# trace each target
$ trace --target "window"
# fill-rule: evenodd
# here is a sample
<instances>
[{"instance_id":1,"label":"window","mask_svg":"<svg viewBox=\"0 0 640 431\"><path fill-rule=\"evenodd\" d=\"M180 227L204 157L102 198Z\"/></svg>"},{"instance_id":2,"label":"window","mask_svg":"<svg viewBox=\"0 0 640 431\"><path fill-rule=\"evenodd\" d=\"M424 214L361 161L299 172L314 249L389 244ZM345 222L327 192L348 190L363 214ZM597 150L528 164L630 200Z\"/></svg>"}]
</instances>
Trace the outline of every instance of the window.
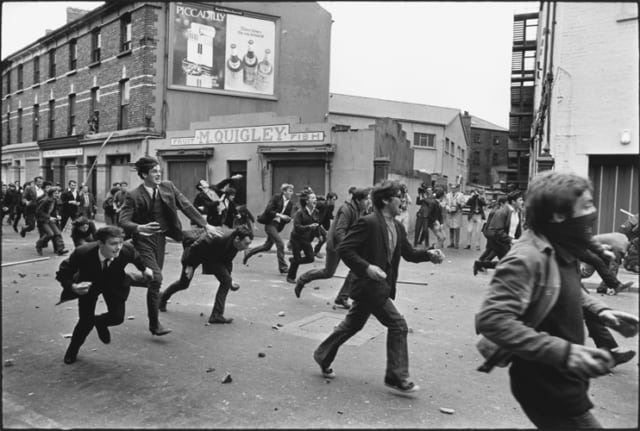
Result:
<instances>
[{"instance_id":1,"label":"window","mask_svg":"<svg viewBox=\"0 0 640 431\"><path fill-rule=\"evenodd\" d=\"M480 143L480 134L478 133L473 133L472 138L473 139L473 143Z\"/></svg>"},{"instance_id":2,"label":"window","mask_svg":"<svg viewBox=\"0 0 640 431\"><path fill-rule=\"evenodd\" d=\"M121 27L120 26L121 44L121 51L126 51L131 50L132 30L131 15L127 13L121 19L120 23Z\"/></svg>"},{"instance_id":3,"label":"window","mask_svg":"<svg viewBox=\"0 0 640 431\"><path fill-rule=\"evenodd\" d=\"M451 157L455 157L455 144L452 140L451 144L450 153Z\"/></svg>"},{"instance_id":4,"label":"window","mask_svg":"<svg viewBox=\"0 0 640 431\"><path fill-rule=\"evenodd\" d=\"M68 98L68 122L67 135L75 135L75 120L76 122L75 106L76 94L70 94Z\"/></svg>"},{"instance_id":5,"label":"window","mask_svg":"<svg viewBox=\"0 0 640 431\"><path fill-rule=\"evenodd\" d=\"M21 143L22 142L23 122L22 124L23 116L23 111L20 107L17 112L18 115L17 120L17 143Z\"/></svg>"},{"instance_id":6,"label":"window","mask_svg":"<svg viewBox=\"0 0 640 431\"><path fill-rule=\"evenodd\" d=\"M479 165L480 163L480 152L478 151L474 151L472 154L472 162L471 160L472 165Z\"/></svg>"},{"instance_id":7,"label":"window","mask_svg":"<svg viewBox=\"0 0 640 431\"><path fill-rule=\"evenodd\" d=\"M33 62L33 83L34 85L39 83L40 81L40 58L39 56L35 56Z\"/></svg>"},{"instance_id":8,"label":"window","mask_svg":"<svg viewBox=\"0 0 640 431\"><path fill-rule=\"evenodd\" d=\"M53 138L54 136L55 124L55 100L53 99L49 101L49 117L48 121L49 125L48 134L48 138Z\"/></svg>"},{"instance_id":9,"label":"window","mask_svg":"<svg viewBox=\"0 0 640 431\"><path fill-rule=\"evenodd\" d=\"M32 139L33 141L37 141L39 137L39 106L40 105L36 104L33 107L33 117L32 115L33 124Z\"/></svg>"},{"instance_id":10,"label":"window","mask_svg":"<svg viewBox=\"0 0 640 431\"><path fill-rule=\"evenodd\" d=\"M433 134L418 133L414 133L414 146L429 148L435 148L435 135Z\"/></svg>"},{"instance_id":11,"label":"window","mask_svg":"<svg viewBox=\"0 0 640 431\"><path fill-rule=\"evenodd\" d=\"M122 130L128 128L129 102L129 80L124 80L120 82L119 101L118 130Z\"/></svg>"},{"instance_id":12,"label":"window","mask_svg":"<svg viewBox=\"0 0 640 431\"><path fill-rule=\"evenodd\" d=\"M24 82L23 79L23 65L21 64L17 66L17 89L19 90L23 89Z\"/></svg>"},{"instance_id":13,"label":"window","mask_svg":"<svg viewBox=\"0 0 640 431\"><path fill-rule=\"evenodd\" d=\"M461 150L461 159L463 162L464 164L465 160L465 151L462 147Z\"/></svg>"},{"instance_id":14,"label":"window","mask_svg":"<svg viewBox=\"0 0 640 431\"><path fill-rule=\"evenodd\" d=\"M69 70L71 71L76 70L77 66L77 41L76 39L72 39L69 43Z\"/></svg>"},{"instance_id":15,"label":"window","mask_svg":"<svg viewBox=\"0 0 640 431\"><path fill-rule=\"evenodd\" d=\"M49 78L55 78L56 74L55 50L56 49L51 49L48 56L49 58Z\"/></svg>"},{"instance_id":16,"label":"window","mask_svg":"<svg viewBox=\"0 0 640 431\"><path fill-rule=\"evenodd\" d=\"M101 29L95 29L92 33L92 62L99 62L101 59Z\"/></svg>"},{"instance_id":17,"label":"window","mask_svg":"<svg viewBox=\"0 0 640 431\"><path fill-rule=\"evenodd\" d=\"M500 142L500 137L498 136L492 136L493 145L500 145L501 141Z\"/></svg>"},{"instance_id":18,"label":"window","mask_svg":"<svg viewBox=\"0 0 640 431\"><path fill-rule=\"evenodd\" d=\"M98 108L99 98L99 87L95 87L91 89L90 100L90 117L88 121L89 127L89 132L99 133L99 112Z\"/></svg>"},{"instance_id":19,"label":"window","mask_svg":"<svg viewBox=\"0 0 640 431\"><path fill-rule=\"evenodd\" d=\"M492 163L493 165L497 165L499 163L498 160L498 153L494 152L493 154L492 152Z\"/></svg>"},{"instance_id":20,"label":"window","mask_svg":"<svg viewBox=\"0 0 640 431\"><path fill-rule=\"evenodd\" d=\"M10 94L11 92L11 70L9 69L6 74L6 88L7 94Z\"/></svg>"},{"instance_id":21,"label":"window","mask_svg":"<svg viewBox=\"0 0 640 431\"><path fill-rule=\"evenodd\" d=\"M7 130L7 134L6 145L10 145L11 143L11 137L10 118L10 112L7 112L6 115Z\"/></svg>"},{"instance_id":22,"label":"window","mask_svg":"<svg viewBox=\"0 0 640 431\"><path fill-rule=\"evenodd\" d=\"M448 138L445 138L445 152L447 155L450 151L450 143Z\"/></svg>"},{"instance_id":23,"label":"window","mask_svg":"<svg viewBox=\"0 0 640 431\"><path fill-rule=\"evenodd\" d=\"M516 151L509 151L508 154L508 161L507 159L508 164L508 168L518 169L519 165L518 161L519 155L520 154Z\"/></svg>"}]
</instances>

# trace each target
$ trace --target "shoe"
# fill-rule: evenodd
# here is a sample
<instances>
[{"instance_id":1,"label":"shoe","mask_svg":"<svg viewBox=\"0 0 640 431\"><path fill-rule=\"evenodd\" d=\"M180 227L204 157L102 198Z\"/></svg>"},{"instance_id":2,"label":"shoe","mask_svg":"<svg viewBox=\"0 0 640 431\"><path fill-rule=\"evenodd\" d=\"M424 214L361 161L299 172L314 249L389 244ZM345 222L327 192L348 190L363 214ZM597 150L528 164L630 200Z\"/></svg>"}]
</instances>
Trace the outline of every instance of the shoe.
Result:
<instances>
[{"instance_id":1,"label":"shoe","mask_svg":"<svg viewBox=\"0 0 640 431\"><path fill-rule=\"evenodd\" d=\"M240 285L238 283L234 282L233 281L230 287L229 287L231 291L238 291L240 287Z\"/></svg>"},{"instance_id":2,"label":"shoe","mask_svg":"<svg viewBox=\"0 0 640 431\"><path fill-rule=\"evenodd\" d=\"M20 234L21 237L24 238L25 238L26 234L25 230L23 229L25 228L21 229Z\"/></svg>"},{"instance_id":3,"label":"shoe","mask_svg":"<svg viewBox=\"0 0 640 431\"><path fill-rule=\"evenodd\" d=\"M633 285L633 281L627 281L629 282L621 283L615 288L616 292L620 292L624 291L628 289Z\"/></svg>"},{"instance_id":4,"label":"shoe","mask_svg":"<svg viewBox=\"0 0 640 431\"><path fill-rule=\"evenodd\" d=\"M473 275L476 276L480 268L479 267L479 263L478 261L474 261L473 266Z\"/></svg>"},{"instance_id":5,"label":"shoe","mask_svg":"<svg viewBox=\"0 0 640 431\"><path fill-rule=\"evenodd\" d=\"M287 282L292 284L296 284L296 280L287 276L286 280Z\"/></svg>"},{"instance_id":6,"label":"shoe","mask_svg":"<svg viewBox=\"0 0 640 431\"><path fill-rule=\"evenodd\" d=\"M342 298L337 298L334 300L334 304L348 310L352 307L351 306L348 301L348 299Z\"/></svg>"},{"instance_id":7,"label":"shoe","mask_svg":"<svg viewBox=\"0 0 640 431\"><path fill-rule=\"evenodd\" d=\"M477 251L480 251L481 249L480 245L479 247L478 245L476 248Z\"/></svg>"},{"instance_id":8,"label":"shoe","mask_svg":"<svg viewBox=\"0 0 640 431\"><path fill-rule=\"evenodd\" d=\"M286 274L288 274L289 270L289 268L281 268L279 271L281 275Z\"/></svg>"},{"instance_id":9,"label":"shoe","mask_svg":"<svg viewBox=\"0 0 640 431\"><path fill-rule=\"evenodd\" d=\"M323 254L325 253L319 252L315 254L315 257L319 259L324 259L325 255Z\"/></svg>"},{"instance_id":10,"label":"shoe","mask_svg":"<svg viewBox=\"0 0 640 431\"><path fill-rule=\"evenodd\" d=\"M617 295L617 290L613 288L608 287L607 289L606 287L606 293L608 296L612 296Z\"/></svg>"},{"instance_id":11,"label":"shoe","mask_svg":"<svg viewBox=\"0 0 640 431\"><path fill-rule=\"evenodd\" d=\"M62 250L61 250L57 252L56 251L56 255L61 256L66 254L69 253L69 250L64 249Z\"/></svg>"},{"instance_id":12,"label":"shoe","mask_svg":"<svg viewBox=\"0 0 640 431\"><path fill-rule=\"evenodd\" d=\"M407 380L404 380L400 382L395 382L388 379L386 377L384 382L386 386L397 391L401 393L411 393L419 391L419 386Z\"/></svg>"},{"instance_id":13,"label":"shoe","mask_svg":"<svg viewBox=\"0 0 640 431\"><path fill-rule=\"evenodd\" d=\"M248 250L245 250L243 255L243 259L242 264L245 265L246 265L249 258L247 251Z\"/></svg>"},{"instance_id":14,"label":"shoe","mask_svg":"<svg viewBox=\"0 0 640 431\"><path fill-rule=\"evenodd\" d=\"M233 319L234 318L226 318L223 316L215 316L211 315L208 321L211 324L228 324L232 323Z\"/></svg>"},{"instance_id":15,"label":"shoe","mask_svg":"<svg viewBox=\"0 0 640 431\"><path fill-rule=\"evenodd\" d=\"M95 326L99 339L105 344L109 344L111 340L111 338L109 330L107 326L96 324Z\"/></svg>"},{"instance_id":16,"label":"shoe","mask_svg":"<svg viewBox=\"0 0 640 431\"><path fill-rule=\"evenodd\" d=\"M607 292L607 288L605 287L598 287L596 290L597 293L602 294L606 294Z\"/></svg>"},{"instance_id":17,"label":"shoe","mask_svg":"<svg viewBox=\"0 0 640 431\"><path fill-rule=\"evenodd\" d=\"M471 247L472 246L468 245L463 248L465 249L470 249Z\"/></svg>"},{"instance_id":18,"label":"shoe","mask_svg":"<svg viewBox=\"0 0 640 431\"><path fill-rule=\"evenodd\" d=\"M164 291L161 291L160 294L159 306L158 307L160 312L167 312L167 306L168 298L165 297Z\"/></svg>"},{"instance_id":19,"label":"shoe","mask_svg":"<svg viewBox=\"0 0 640 431\"><path fill-rule=\"evenodd\" d=\"M149 329L152 334L153 335L158 336L162 336L170 333L172 330L168 328L163 327L162 325L158 325L158 327L154 328L149 327Z\"/></svg>"},{"instance_id":20,"label":"shoe","mask_svg":"<svg viewBox=\"0 0 640 431\"><path fill-rule=\"evenodd\" d=\"M616 366L627 362L634 358L636 354L636 352L632 350L623 350L618 347L614 349L610 350L611 355L613 358Z\"/></svg>"},{"instance_id":21,"label":"shoe","mask_svg":"<svg viewBox=\"0 0 640 431\"><path fill-rule=\"evenodd\" d=\"M299 280L298 280L294 289L295 296L298 298L300 298L301 292L305 285L305 283Z\"/></svg>"},{"instance_id":22,"label":"shoe","mask_svg":"<svg viewBox=\"0 0 640 431\"><path fill-rule=\"evenodd\" d=\"M17 230L17 226L13 226L13 230L17 233L19 233L18 228Z\"/></svg>"},{"instance_id":23,"label":"shoe","mask_svg":"<svg viewBox=\"0 0 640 431\"><path fill-rule=\"evenodd\" d=\"M326 367L322 366L320 359L318 357L316 352L314 352L313 356L315 361L320 367L322 376L328 379L332 379L336 377L336 375L331 367Z\"/></svg>"},{"instance_id":24,"label":"shoe","mask_svg":"<svg viewBox=\"0 0 640 431\"><path fill-rule=\"evenodd\" d=\"M77 359L78 349L72 348L70 344L64 356L64 363L66 364L70 364L75 363Z\"/></svg>"},{"instance_id":25,"label":"shoe","mask_svg":"<svg viewBox=\"0 0 640 431\"><path fill-rule=\"evenodd\" d=\"M37 245L36 246L36 251L39 256L43 256L43 254L42 247L41 247Z\"/></svg>"},{"instance_id":26,"label":"shoe","mask_svg":"<svg viewBox=\"0 0 640 431\"><path fill-rule=\"evenodd\" d=\"M451 244L447 247L450 248L454 248L456 247L452 244Z\"/></svg>"}]
</instances>

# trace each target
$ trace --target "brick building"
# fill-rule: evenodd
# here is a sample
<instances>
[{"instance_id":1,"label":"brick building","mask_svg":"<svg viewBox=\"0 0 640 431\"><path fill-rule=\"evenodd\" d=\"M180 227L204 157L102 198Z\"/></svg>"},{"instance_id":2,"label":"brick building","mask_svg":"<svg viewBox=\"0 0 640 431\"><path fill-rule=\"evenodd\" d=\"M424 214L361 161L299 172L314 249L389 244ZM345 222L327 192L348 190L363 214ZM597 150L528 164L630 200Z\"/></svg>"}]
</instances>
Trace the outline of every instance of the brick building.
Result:
<instances>
[{"instance_id":1,"label":"brick building","mask_svg":"<svg viewBox=\"0 0 640 431\"><path fill-rule=\"evenodd\" d=\"M476 186L482 186L495 189L502 189L506 187L509 173L515 171L512 160L508 159L508 130L475 116L471 116L465 111L463 118L468 118L470 133L468 168L467 178L470 183Z\"/></svg>"},{"instance_id":2,"label":"brick building","mask_svg":"<svg viewBox=\"0 0 640 431\"><path fill-rule=\"evenodd\" d=\"M638 195L640 158L639 153L639 64L638 7L636 3L560 3L542 2L539 13L540 21L537 36L538 52L536 57L535 102L535 120L532 126L533 135L531 169L533 174L547 169L570 170L589 177L593 181L595 204L599 210L597 232L612 232L628 218L620 209L638 213Z\"/></svg>"}]
</instances>

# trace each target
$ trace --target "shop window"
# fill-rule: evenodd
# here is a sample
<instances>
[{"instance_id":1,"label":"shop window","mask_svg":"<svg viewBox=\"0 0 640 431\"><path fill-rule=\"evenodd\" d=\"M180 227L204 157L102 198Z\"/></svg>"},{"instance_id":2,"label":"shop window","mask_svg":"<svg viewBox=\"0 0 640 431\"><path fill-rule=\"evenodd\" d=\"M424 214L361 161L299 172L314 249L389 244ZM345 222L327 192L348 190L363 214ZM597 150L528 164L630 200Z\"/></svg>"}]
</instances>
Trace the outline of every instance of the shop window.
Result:
<instances>
[{"instance_id":1,"label":"shop window","mask_svg":"<svg viewBox=\"0 0 640 431\"><path fill-rule=\"evenodd\" d=\"M498 153L494 152L492 155L492 163L494 166L498 164Z\"/></svg>"},{"instance_id":2,"label":"shop window","mask_svg":"<svg viewBox=\"0 0 640 431\"><path fill-rule=\"evenodd\" d=\"M92 31L92 62L101 62L101 29L99 28Z\"/></svg>"},{"instance_id":3,"label":"shop window","mask_svg":"<svg viewBox=\"0 0 640 431\"><path fill-rule=\"evenodd\" d=\"M473 133L472 137L473 141L473 143L480 143L480 134L478 133Z\"/></svg>"},{"instance_id":4,"label":"shop window","mask_svg":"<svg viewBox=\"0 0 640 431\"><path fill-rule=\"evenodd\" d=\"M127 51L131 50L132 46L132 29L131 14L127 13L127 14L123 15L120 22L121 52Z\"/></svg>"},{"instance_id":5,"label":"shop window","mask_svg":"<svg viewBox=\"0 0 640 431\"><path fill-rule=\"evenodd\" d=\"M414 133L414 141L413 145L418 147L429 148L435 148L435 135L433 134L418 133Z\"/></svg>"},{"instance_id":6,"label":"shop window","mask_svg":"<svg viewBox=\"0 0 640 431\"><path fill-rule=\"evenodd\" d=\"M120 82L119 99L118 128L120 130L127 129L129 126L129 101L130 91L129 80L124 80Z\"/></svg>"},{"instance_id":7,"label":"shop window","mask_svg":"<svg viewBox=\"0 0 640 431\"><path fill-rule=\"evenodd\" d=\"M448 138L445 138L445 153L448 154L449 154L450 150L450 142Z\"/></svg>"},{"instance_id":8,"label":"shop window","mask_svg":"<svg viewBox=\"0 0 640 431\"><path fill-rule=\"evenodd\" d=\"M35 56L33 62L33 83L34 85L39 83L40 81L40 58L39 56Z\"/></svg>"},{"instance_id":9,"label":"shop window","mask_svg":"<svg viewBox=\"0 0 640 431\"><path fill-rule=\"evenodd\" d=\"M48 138L52 138L54 137L55 125L55 100L50 100L49 103L49 112L48 125L49 123L48 132Z\"/></svg>"},{"instance_id":10,"label":"shop window","mask_svg":"<svg viewBox=\"0 0 640 431\"><path fill-rule=\"evenodd\" d=\"M75 135L76 133L75 127L76 127L75 120L76 122L76 111L75 107L76 97L75 93L68 96L68 122L67 135Z\"/></svg>"},{"instance_id":11,"label":"shop window","mask_svg":"<svg viewBox=\"0 0 640 431\"><path fill-rule=\"evenodd\" d=\"M36 104L33 107L33 117L32 115L33 123L32 140L37 141L39 137L39 106L40 105Z\"/></svg>"},{"instance_id":12,"label":"shop window","mask_svg":"<svg viewBox=\"0 0 640 431\"><path fill-rule=\"evenodd\" d=\"M77 66L77 41L76 39L72 39L69 43L69 70L71 71L76 70Z\"/></svg>"},{"instance_id":13,"label":"shop window","mask_svg":"<svg viewBox=\"0 0 640 431\"><path fill-rule=\"evenodd\" d=\"M54 48L49 51L48 55L49 59L49 78L55 78L56 74L56 67L55 52L55 48Z\"/></svg>"},{"instance_id":14,"label":"shop window","mask_svg":"<svg viewBox=\"0 0 640 431\"><path fill-rule=\"evenodd\" d=\"M22 124L23 118L23 111L20 107L17 111L17 143L22 143L23 123Z\"/></svg>"}]
</instances>

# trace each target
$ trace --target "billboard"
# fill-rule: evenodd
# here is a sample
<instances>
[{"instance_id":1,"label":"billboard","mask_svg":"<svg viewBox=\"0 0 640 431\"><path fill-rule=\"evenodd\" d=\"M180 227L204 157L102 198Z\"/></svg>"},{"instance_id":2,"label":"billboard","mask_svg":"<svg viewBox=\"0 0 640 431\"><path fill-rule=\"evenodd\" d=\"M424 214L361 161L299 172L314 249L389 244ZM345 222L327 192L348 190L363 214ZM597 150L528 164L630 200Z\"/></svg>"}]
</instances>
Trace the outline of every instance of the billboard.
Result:
<instances>
[{"instance_id":1,"label":"billboard","mask_svg":"<svg viewBox=\"0 0 640 431\"><path fill-rule=\"evenodd\" d=\"M276 26L277 18L229 8L200 3L177 2L171 4L171 20L172 24L170 56L170 86L190 89L209 90L213 92L231 92L238 94L275 96L274 86L276 67Z\"/></svg>"}]
</instances>

